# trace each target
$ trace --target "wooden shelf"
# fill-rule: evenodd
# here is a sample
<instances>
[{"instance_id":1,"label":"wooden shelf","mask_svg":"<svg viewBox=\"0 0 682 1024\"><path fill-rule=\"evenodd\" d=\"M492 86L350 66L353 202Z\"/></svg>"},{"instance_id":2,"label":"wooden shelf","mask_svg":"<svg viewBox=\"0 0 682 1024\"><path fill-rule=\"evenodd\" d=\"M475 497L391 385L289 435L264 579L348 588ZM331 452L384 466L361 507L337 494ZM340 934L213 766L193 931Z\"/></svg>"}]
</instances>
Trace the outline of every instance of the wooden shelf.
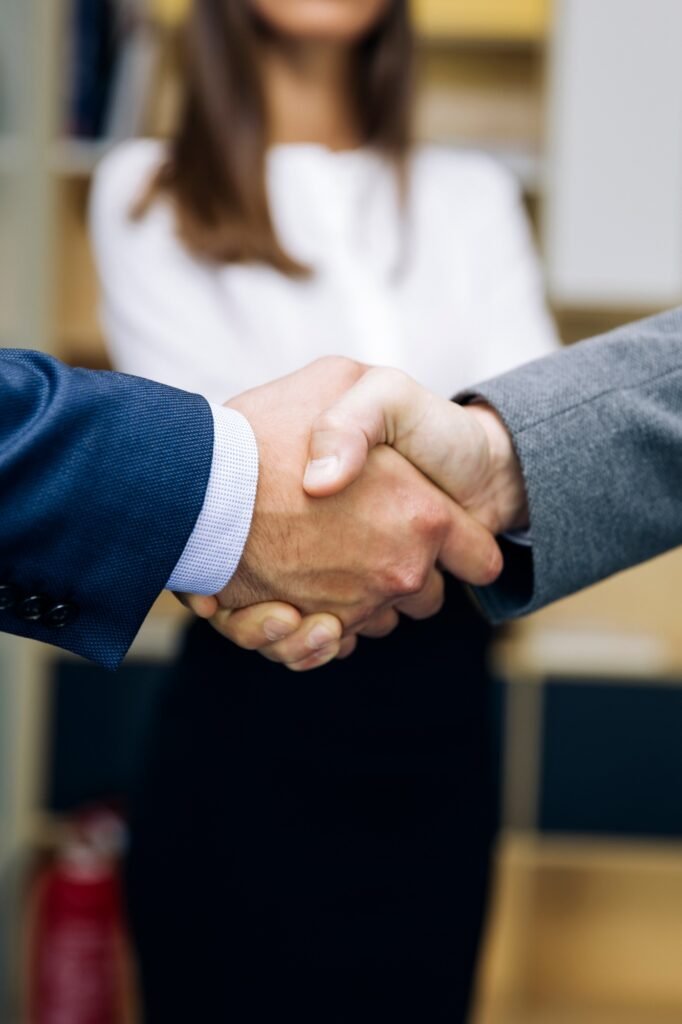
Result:
<instances>
[{"instance_id":1,"label":"wooden shelf","mask_svg":"<svg viewBox=\"0 0 682 1024\"><path fill-rule=\"evenodd\" d=\"M487 152L510 168L521 180L527 191L535 192L540 188L544 172L542 161L544 125L542 77L542 59L536 54L492 50L485 53L469 51L454 53L438 50L424 54L420 68L420 84L416 107L416 132L419 140L437 142Z\"/></svg>"},{"instance_id":2,"label":"wooden shelf","mask_svg":"<svg viewBox=\"0 0 682 1024\"><path fill-rule=\"evenodd\" d=\"M583 837L546 837L512 833L502 841L497 860L497 882L482 971L475 1024L627 1024L665 1024L682 1019L682 974L679 969L679 952L682 942L682 848L680 844L614 840L597 842Z\"/></svg>"},{"instance_id":3,"label":"wooden shelf","mask_svg":"<svg viewBox=\"0 0 682 1024\"><path fill-rule=\"evenodd\" d=\"M563 675L573 679L592 678L640 681L647 678L682 686L682 635L679 624L679 595L682 589L682 550L676 550L553 605L518 623L497 648L498 666L504 677L521 680Z\"/></svg>"},{"instance_id":4,"label":"wooden shelf","mask_svg":"<svg viewBox=\"0 0 682 1024\"><path fill-rule=\"evenodd\" d=\"M550 18L550 0L412 0L412 4L417 30L423 37L432 38L516 41L539 41L545 38ZM187 15L191 0L148 0L149 16L158 24L172 29L180 25Z\"/></svg>"},{"instance_id":5,"label":"wooden shelf","mask_svg":"<svg viewBox=\"0 0 682 1024\"><path fill-rule=\"evenodd\" d=\"M542 43L546 38L550 23L550 0L413 0L413 10L418 33L427 40L522 43Z\"/></svg>"},{"instance_id":6,"label":"wooden shelf","mask_svg":"<svg viewBox=\"0 0 682 1024\"><path fill-rule=\"evenodd\" d=\"M148 0L147 4L150 17L159 24L168 28L174 28L182 23L189 11L191 0Z\"/></svg>"}]
</instances>

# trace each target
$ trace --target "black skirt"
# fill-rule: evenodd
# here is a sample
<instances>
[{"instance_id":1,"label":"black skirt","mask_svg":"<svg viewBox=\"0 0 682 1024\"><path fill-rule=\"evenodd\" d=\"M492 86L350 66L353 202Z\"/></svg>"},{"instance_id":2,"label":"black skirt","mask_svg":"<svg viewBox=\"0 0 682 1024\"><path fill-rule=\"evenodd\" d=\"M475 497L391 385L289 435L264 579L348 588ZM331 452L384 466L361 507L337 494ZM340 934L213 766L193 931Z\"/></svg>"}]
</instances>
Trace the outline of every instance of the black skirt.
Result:
<instances>
[{"instance_id":1,"label":"black skirt","mask_svg":"<svg viewBox=\"0 0 682 1024\"><path fill-rule=\"evenodd\" d=\"M457 584L449 581L444 611L427 622L404 621L389 639L362 642L351 659L299 676L228 644L203 622L191 625L182 654L165 687L146 750L134 809L128 879L130 912L138 954L147 1024L275 1022L287 1018L302 1024L464 1021L486 903L491 846L496 827L496 800L491 743L490 687L485 665L489 631Z\"/></svg>"}]
</instances>

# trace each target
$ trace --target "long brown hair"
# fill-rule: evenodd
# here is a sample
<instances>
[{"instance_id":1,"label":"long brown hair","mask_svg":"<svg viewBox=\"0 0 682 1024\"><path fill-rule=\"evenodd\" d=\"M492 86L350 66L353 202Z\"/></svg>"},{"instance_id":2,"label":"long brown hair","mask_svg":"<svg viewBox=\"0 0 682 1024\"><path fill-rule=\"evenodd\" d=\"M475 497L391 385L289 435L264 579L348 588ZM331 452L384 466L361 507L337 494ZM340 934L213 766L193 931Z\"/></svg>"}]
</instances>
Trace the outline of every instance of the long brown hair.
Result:
<instances>
[{"instance_id":1,"label":"long brown hair","mask_svg":"<svg viewBox=\"0 0 682 1024\"><path fill-rule=\"evenodd\" d=\"M159 195L169 196L175 205L179 235L190 251L204 259L225 263L264 262L291 276L304 276L310 271L287 254L276 235L266 192L266 160L267 138L266 110L258 63L258 26L247 0L195 0L187 29L185 96L179 126L167 160L132 213L140 218ZM354 99L362 140L393 160L399 173L404 167L410 143L410 115L412 86L413 40L408 11L408 0L393 0L379 25L357 45Z\"/></svg>"}]
</instances>

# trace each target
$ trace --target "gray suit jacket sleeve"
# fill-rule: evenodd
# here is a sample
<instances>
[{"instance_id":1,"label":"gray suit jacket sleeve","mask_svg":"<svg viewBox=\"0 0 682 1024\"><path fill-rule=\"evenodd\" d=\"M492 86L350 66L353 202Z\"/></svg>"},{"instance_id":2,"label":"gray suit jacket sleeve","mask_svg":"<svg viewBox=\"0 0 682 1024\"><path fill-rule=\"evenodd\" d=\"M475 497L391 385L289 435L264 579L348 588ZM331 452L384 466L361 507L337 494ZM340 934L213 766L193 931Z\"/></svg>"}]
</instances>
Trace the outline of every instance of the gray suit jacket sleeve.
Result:
<instances>
[{"instance_id":1,"label":"gray suit jacket sleeve","mask_svg":"<svg viewBox=\"0 0 682 1024\"><path fill-rule=\"evenodd\" d=\"M526 614L615 573L682 544L682 308L628 326L527 365L480 386L459 401L478 394L499 411L511 434L522 466L528 493L532 549L505 544L506 568L497 584L476 592L484 611L494 622Z\"/></svg>"}]
</instances>

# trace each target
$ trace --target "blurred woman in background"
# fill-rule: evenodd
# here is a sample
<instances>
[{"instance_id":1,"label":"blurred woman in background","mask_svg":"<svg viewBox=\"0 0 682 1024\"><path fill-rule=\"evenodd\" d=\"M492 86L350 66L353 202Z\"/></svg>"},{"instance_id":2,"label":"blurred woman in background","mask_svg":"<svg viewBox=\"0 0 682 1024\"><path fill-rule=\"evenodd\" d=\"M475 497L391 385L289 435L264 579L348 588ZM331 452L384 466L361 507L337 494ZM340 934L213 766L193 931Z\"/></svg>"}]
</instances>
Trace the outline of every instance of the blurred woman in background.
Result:
<instances>
[{"instance_id":1,"label":"blurred woman in background","mask_svg":"<svg viewBox=\"0 0 682 1024\"><path fill-rule=\"evenodd\" d=\"M442 396L551 350L556 341L517 187L507 174L484 156L410 145L412 39L406 0L195 0L189 31L186 101L176 137L168 144L142 140L122 146L104 161L97 176L92 207L93 235L102 284L104 325L117 368L196 391L217 402L330 353L399 367ZM490 633L459 586L450 579L442 612L428 622L406 620L380 645L364 639L353 657L310 675L291 675L280 666L230 646L203 621L192 624L158 707L133 817L129 891L147 1021L326 1022L464 1021L485 909L496 808L486 652ZM325 660L325 634L309 664Z\"/></svg>"}]
</instances>

